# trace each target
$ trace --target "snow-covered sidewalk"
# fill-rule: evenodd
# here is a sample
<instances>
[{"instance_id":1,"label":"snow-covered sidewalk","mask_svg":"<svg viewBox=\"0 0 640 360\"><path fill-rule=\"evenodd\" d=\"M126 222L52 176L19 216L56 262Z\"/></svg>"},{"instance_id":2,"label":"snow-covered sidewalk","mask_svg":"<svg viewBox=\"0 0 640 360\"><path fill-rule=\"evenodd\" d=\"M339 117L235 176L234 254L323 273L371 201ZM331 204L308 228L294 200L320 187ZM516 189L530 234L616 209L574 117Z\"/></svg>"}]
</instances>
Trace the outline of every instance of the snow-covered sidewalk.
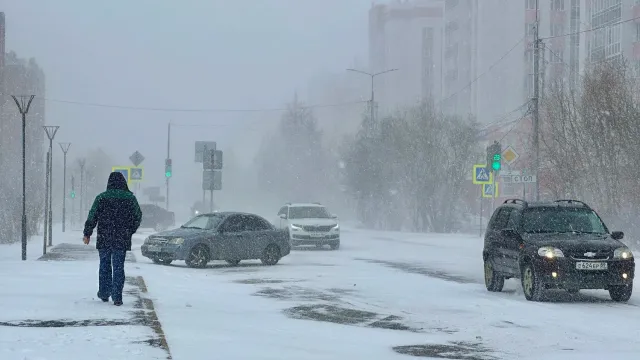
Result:
<instances>
[{"instance_id":1,"label":"snow-covered sidewalk","mask_svg":"<svg viewBox=\"0 0 640 360\"><path fill-rule=\"evenodd\" d=\"M145 286L142 278L137 276L131 262L126 263L127 281L125 287L124 306L115 307L112 302L104 303L96 297L98 262L94 246L79 245L80 233L69 232L57 237L59 243L67 239L71 244L61 244L66 256L50 256L51 261L36 260L42 255L41 242L29 242L28 261L20 261L20 244L0 245L0 326L0 359L6 360L61 359L166 359L168 355L163 348L163 340L156 328L158 324L152 304L144 297ZM55 254L55 248L49 248L50 254Z\"/></svg>"}]
</instances>

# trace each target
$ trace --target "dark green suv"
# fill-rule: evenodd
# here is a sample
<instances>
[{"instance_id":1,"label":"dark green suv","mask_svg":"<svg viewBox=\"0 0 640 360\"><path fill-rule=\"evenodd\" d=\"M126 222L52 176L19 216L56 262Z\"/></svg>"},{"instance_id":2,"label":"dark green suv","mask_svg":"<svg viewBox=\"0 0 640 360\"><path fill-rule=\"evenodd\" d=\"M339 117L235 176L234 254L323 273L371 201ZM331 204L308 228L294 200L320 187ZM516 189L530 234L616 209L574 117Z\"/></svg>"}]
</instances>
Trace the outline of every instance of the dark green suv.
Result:
<instances>
[{"instance_id":1,"label":"dark green suv","mask_svg":"<svg viewBox=\"0 0 640 360\"><path fill-rule=\"evenodd\" d=\"M545 289L564 289L575 294L581 289L606 289L614 301L627 302L632 294L635 265L633 253L620 241L625 235L618 231L610 232L598 214L585 203L575 200L559 200L551 202L530 203L519 199L509 199L496 209L490 220L485 234L483 254L486 290L497 292L502 291L505 279L520 278L526 300L542 301Z\"/></svg>"}]
</instances>

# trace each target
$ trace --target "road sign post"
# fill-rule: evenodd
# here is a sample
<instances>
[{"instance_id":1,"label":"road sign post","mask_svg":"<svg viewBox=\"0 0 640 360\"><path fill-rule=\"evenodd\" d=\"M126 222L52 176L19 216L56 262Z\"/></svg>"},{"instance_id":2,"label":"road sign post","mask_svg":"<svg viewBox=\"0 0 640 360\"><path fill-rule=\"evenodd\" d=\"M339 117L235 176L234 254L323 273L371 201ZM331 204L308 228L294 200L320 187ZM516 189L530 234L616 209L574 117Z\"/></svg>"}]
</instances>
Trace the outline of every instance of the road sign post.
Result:
<instances>
[{"instance_id":1,"label":"road sign post","mask_svg":"<svg viewBox=\"0 0 640 360\"><path fill-rule=\"evenodd\" d=\"M473 166L472 180L473 184L481 185L485 184L489 184L493 183L493 174L488 168L486 164L477 164Z\"/></svg>"},{"instance_id":2,"label":"road sign post","mask_svg":"<svg viewBox=\"0 0 640 360\"><path fill-rule=\"evenodd\" d=\"M216 150L216 142L212 141L196 141L195 144L195 162L198 163L203 163L204 159L204 152L212 150Z\"/></svg>"},{"instance_id":3,"label":"road sign post","mask_svg":"<svg viewBox=\"0 0 640 360\"><path fill-rule=\"evenodd\" d=\"M118 172L122 173L128 184L130 181L130 168L128 167L114 166L116 167L112 167L112 172Z\"/></svg>"},{"instance_id":4,"label":"road sign post","mask_svg":"<svg viewBox=\"0 0 640 360\"><path fill-rule=\"evenodd\" d=\"M499 197L499 183L495 182L497 183L489 184L483 184L482 187L482 197L485 198L495 198Z\"/></svg>"},{"instance_id":5,"label":"road sign post","mask_svg":"<svg viewBox=\"0 0 640 360\"><path fill-rule=\"evenodd\" d=\"M141 182L143 179L143 168L141 167L131 167L129 170L130 181L133 182Z\"/></svg>"}]
</instances>

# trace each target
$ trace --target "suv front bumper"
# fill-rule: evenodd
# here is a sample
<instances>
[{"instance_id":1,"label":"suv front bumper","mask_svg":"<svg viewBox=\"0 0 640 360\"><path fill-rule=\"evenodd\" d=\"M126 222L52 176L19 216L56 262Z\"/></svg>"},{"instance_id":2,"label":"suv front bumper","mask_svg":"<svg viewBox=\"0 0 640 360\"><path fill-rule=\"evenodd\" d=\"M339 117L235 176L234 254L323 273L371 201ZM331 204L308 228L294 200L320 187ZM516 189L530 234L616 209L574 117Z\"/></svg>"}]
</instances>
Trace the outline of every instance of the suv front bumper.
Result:
<instances>
[{"instance_id":1,"label":"suv front bumper","mask_svg":"<svg viewBox=\"0 0 640 360\"><path fill-rule=\"evenodd\" d=\"M604 260L598 261L596 260L588 262L607 262L607 270L584 270L576 269L576 263L585 261L568 258L559 258L553 259L539 258L534 261L536 270L537 278L547 289L607 289L612 286L629 285L633 283L635 268L635 263L633 259L625 260Z\"/></svg>"},{"instance_id":2,"label":"suv front bumper","mask_svg":"<svg viewBox=\"0 0 640 360\"><path fill-rule=\"evenodd\" d=\"M313 234L302 232L297 232L295 233L291 233L290 237L290 241L292 246L306 245L328 245L335 244L340 242L340 233L330 232L319 234Z\"/></svg>"}]
</instances>

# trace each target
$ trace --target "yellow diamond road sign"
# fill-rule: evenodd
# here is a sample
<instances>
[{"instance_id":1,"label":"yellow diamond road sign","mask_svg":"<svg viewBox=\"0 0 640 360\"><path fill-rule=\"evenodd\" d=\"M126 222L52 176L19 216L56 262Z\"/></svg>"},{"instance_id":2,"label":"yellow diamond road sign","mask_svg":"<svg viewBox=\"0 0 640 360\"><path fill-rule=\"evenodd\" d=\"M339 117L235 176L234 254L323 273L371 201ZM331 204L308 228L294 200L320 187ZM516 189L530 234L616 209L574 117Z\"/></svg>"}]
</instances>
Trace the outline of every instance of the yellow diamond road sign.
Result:
<instances>
[{"instance_id":1,"label":"yellow diamond road sign","mask_svg":"<svg viewBox=\"0 0 640 360\"><path fill-rule=\"evenodd\" d=\"M502 153L502 157L507 164L510 165L514 163L519 157L519 154L510 146L508 146Z\"/></svg>"}]
</instances>

